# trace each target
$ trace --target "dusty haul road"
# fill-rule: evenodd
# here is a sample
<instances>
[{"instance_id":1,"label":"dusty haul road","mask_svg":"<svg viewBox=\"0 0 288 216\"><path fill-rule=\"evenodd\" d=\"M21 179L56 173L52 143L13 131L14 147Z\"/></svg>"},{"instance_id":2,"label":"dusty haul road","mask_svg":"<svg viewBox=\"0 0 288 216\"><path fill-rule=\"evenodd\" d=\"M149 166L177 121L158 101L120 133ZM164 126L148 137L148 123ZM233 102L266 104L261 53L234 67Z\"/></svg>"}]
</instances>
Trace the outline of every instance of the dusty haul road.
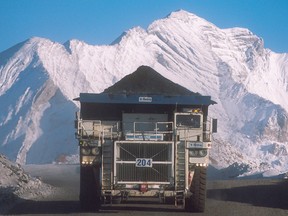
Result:
<instances>
[{"instance_id":1,"label":"dusty haul road","mask_svg":"<svg viewBox=\"0 0 288 216\"><path fill-rule=\"evenodd\" d=\"M166 205L157 203L157 199L148 201L138 200L132 200L124 204L119 204L111 206L106 206L97 213L87 213L81 212L78 200L79 190L79 167L72 165L42 165L34 166L26 166L25 168L32 176L40 176L44 182L51 184L57 188L56 192L47 197L36 200L24 200L18 204L8 212L8 215L63 215L67 214L74 215L101 215L110 216L138 215L153 216L193 215L202 216L206 215L211 216L264 216L288 216L288 180L257 179L251 180L238 180L208 181L207 194L206 209L205 213L188 213L179 208L177 208L172 205Z\"/></svg>"}]
</instances>

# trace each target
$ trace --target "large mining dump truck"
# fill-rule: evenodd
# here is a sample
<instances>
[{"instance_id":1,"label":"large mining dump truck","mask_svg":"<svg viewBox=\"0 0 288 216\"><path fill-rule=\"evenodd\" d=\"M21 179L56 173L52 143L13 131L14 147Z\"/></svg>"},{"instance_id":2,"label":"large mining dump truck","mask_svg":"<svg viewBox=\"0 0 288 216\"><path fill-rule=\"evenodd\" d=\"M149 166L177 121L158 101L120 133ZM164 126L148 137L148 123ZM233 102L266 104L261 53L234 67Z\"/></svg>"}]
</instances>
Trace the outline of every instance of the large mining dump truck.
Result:
<instances>
[{"instance_id":1,"label":"large mining dump truck","mask_svg":"<svg viewBox=\"0 0 288 216\"><path fill-rule=\"evenodd\" d=\"M150 68L142 66L135 72L125 77L113 86L98 94L86 93L81 93L79 98L74 99L80 101L80 110L76 116L76 136L79 141L80 155L80 202L83 210L99 210L102 205L111 205L115 202L125 202L136 197L148 198L155 197L160 202L173 204L192 212L203 212L205 208L206 188L206 172L209 161L209 151L212 145L211 140L212 133L216 131L217 121L208 117L208 106L214 104L210 96L203 96L192 92L168 80Z\"/></svg>"}]
</instances>

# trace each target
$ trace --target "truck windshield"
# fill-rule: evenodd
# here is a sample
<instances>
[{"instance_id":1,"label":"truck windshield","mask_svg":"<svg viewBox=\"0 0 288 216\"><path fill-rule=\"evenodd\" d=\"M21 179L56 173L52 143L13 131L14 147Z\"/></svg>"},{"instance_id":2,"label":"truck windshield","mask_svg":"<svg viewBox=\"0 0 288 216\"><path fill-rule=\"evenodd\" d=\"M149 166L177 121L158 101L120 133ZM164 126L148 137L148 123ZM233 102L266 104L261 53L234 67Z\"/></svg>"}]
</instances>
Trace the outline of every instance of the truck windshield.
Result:
<instances>
[{"instance_id":1,"label":"truck windshield","mask_svg":"<svg viewBox=\"0 0 288 216\"><path fill-rule=\"evenodd\" d=\"M200 128L200 126L201 116L199 115L177 115L176 122L176 126L179 127L185 127Z\"/></svg>"}]
</instances>

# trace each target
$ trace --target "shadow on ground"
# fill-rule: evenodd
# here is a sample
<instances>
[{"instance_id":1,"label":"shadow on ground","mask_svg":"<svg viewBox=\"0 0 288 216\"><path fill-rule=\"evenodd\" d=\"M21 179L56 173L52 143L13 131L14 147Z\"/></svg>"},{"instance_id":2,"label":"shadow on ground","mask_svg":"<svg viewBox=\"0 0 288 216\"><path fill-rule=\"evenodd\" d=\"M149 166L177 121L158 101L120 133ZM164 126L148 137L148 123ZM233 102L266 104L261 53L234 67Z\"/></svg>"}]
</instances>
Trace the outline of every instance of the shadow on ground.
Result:
<instances>
[{"instance_id":1,"label":"shadow on ground","mask_svg":"<svg viewBox=\"0 0 288 216\"><path fill-rule=\"evenodd\" d=\"M17 207L9 211L9 215L18 215L27 214L31 215L56 214L75 214L88 213L81 210L80 206L79 201L36 201L26 200L23 202L18 204ZM181 212L184 210L175 207L172 205L166 205L158 203L152 202L130 201L124 204L117 204L110 206L109 205L103 206L99 212L95 212L95 214L99 213L103 214L108 213L116 213L125 211L144 212Z\"/></svg>"},{"instance_id":2,"label":"shadow on ground","mask_svg":"<svg viewBox=\"0 0 288 216\"><path fill-rule=\"evenodd\" d=\"M273 208L288 209L288 181L278 181L273 184L265 185L251 185L231 188L225 189L212 189L207 191L207 198L218 200L244 203L253 205L254 206Z\"/></svg>"},{"instance_id":3,"label":"shadow on ground","mask_svg":"<svg viewBox=\"0 0 288 216\"><path fill-rule=\"evenodd\" d=\"M78 201L41 201L23 200L23 201L16 206L16 207L9 211L9 214L13 215L30 214L34 215L33 214L37 215L42 214L68 214L80 212L80 208L79 203Z\"/></svg>"}]
</instances>

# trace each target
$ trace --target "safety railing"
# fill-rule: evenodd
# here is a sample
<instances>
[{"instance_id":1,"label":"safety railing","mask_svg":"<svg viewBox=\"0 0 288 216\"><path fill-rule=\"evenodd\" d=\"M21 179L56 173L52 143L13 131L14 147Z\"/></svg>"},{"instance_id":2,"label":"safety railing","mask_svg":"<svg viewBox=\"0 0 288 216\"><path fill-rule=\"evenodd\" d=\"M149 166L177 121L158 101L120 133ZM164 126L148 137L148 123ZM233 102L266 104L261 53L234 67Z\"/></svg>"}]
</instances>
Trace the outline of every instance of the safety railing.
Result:
<instances>
[{"instance_id":1,"label":"safety railing","mask_svg":"<svg viewBox=\"0 0 288 216\"><path fill-rule=\"evenodd\" d=\"M129 123L134 125L133 126L132 130L128 131L125 132L125 140L148 140L159 141L163 140L167 141L172 140L173 132L173 122L133 122Z\"/></svg>"},{"instance_id":2,"label":"safety railing","mask_svg":"<svg viewBox=\"0 0 288 216\"><path fill-rule=\"evenodd\" d=\"M90 138L102 140L100 139L111 139L120 136L119 133L119 122L106 122L104 123L99 120L78 120L77 132L77 136L85 139L86 138Z\"/></svg>"}]
</instances>

